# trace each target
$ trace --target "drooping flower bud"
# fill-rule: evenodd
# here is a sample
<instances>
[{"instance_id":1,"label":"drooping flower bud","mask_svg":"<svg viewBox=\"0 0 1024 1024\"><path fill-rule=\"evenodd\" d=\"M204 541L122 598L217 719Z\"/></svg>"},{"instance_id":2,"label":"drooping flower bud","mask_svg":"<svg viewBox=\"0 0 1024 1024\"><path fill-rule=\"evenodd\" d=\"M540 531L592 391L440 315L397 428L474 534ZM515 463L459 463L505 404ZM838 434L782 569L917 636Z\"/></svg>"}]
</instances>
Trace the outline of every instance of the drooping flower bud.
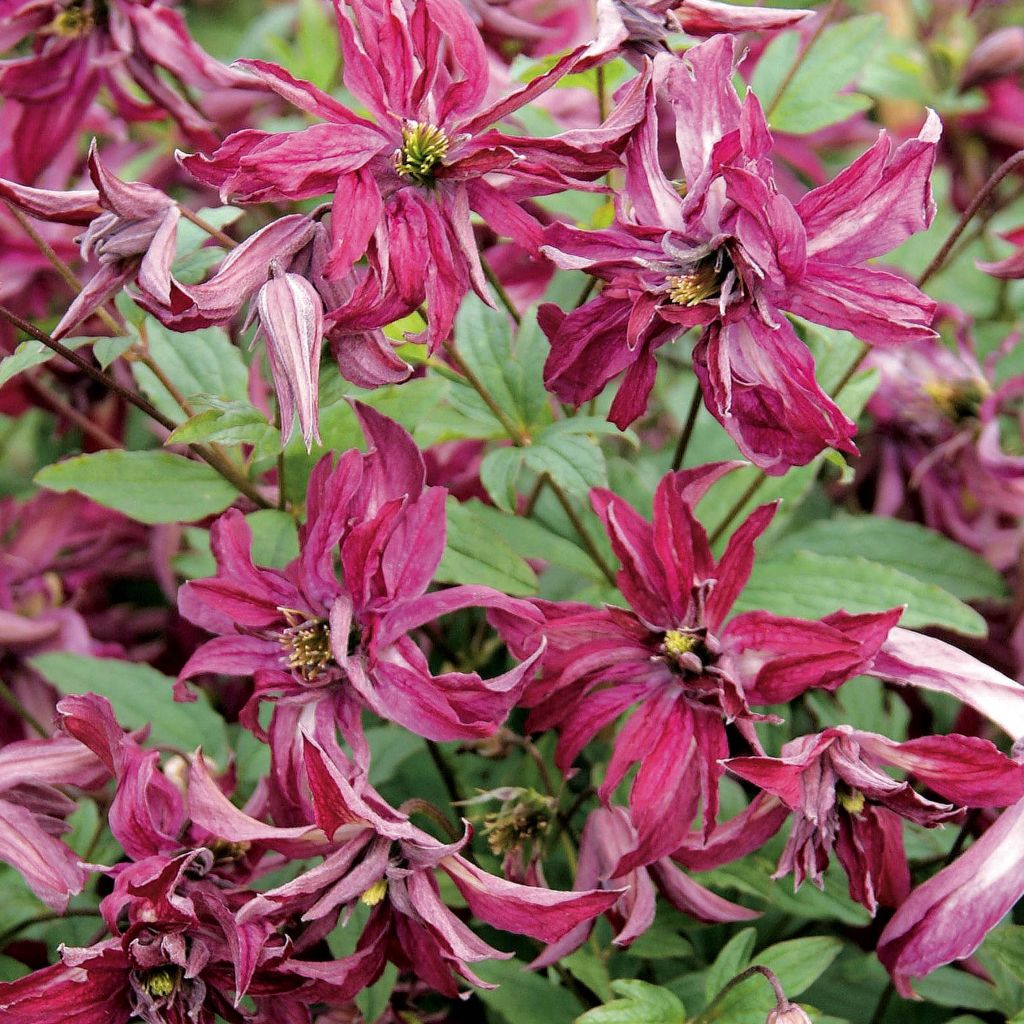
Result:
<instances>
[{"instance_id":1,"label":"drooping flower bud","mask_svg":"<svg viewBox=\"0 0 1024 1024\"><path fill-rule=\"evenodd\" d=\"M797 1004L789 1003L785 1006L777 1007L768 1013L766 1024L811 1024L811 1020L807 1013Z\"/></svg>"},{"instance_id":2,"label":"drooping flower bud","mask_svg":"<svg viewBox=\"0 0 1024 1024\"><path fill-rule=\"evenodd\" d=\"M318 388L324 314L322 301L315 289L306 279L296 274L284 272L275 260L272 266L272 278L260 288L256 304L260 327L266 338L269 359L280 410L282 438L286 443L292 433L294 415L297 411L303 439L308 451L314 439L319 442L318 420Z\"/></svg>"},{"instance_id":3,"label":"drooping flower bud","mask_svg":"<svg viewBox=\"0 0 1024 1024\"><path fill-rule=\"evenodd\" d=\"M960 90L965 90L990 80L1014 73L1024 66L1024 27L1011 26L994 31L981 40L968 57L961 72L960 81Z\"/></svg>"}]
</instances>

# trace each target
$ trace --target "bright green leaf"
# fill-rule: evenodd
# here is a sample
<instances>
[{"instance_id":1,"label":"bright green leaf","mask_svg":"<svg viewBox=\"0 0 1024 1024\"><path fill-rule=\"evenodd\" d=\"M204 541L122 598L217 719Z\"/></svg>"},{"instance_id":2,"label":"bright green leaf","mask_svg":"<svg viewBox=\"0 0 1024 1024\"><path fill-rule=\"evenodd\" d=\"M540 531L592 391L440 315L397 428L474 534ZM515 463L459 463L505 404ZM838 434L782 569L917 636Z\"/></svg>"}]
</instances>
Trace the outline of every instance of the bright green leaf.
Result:
<instances>
[{"instance_id":1,"label":"bright green leaf","mask_svg":"<svg viewBox=\"0 0 1024 1024\"><path fill-rule=\"evenodd\" d=\"M78 491L97 502L145 523L190 522L224 510L237 498L237 490L207 465L166 451L133 451L107 450L92 454L82 455L45 467L35 477L36 484L59 492Z\"/></svg>"},{"instance_id":2,"label":"bright green leaf","mask_svg":"<svg viewBox=\"0 0 1024 1024\"><path fill-rule=\"evenodd\" d=\"M748 584L734 606L734 611L766 610L779 615L813 619L841 610L853 613L879 611L905 604L907 608L900 623L907 627L940 626L965 635L984 636L986 631L984 618L946 591L886 565L860 557L825 556L805 551L798 551L784 557L763 558L756 562Z\"/></svg>"},{"instance_id":3,"label":"bright green leaf","mask_svg":"<svg viewBox=\"0 0 1024 1024\"><path fill-rule=\"evenodd\" d=\"M684 1006L677 996L667 989L639 980L616 980L611 983L611 988L620 998L588 1011L578 1018L576 1024L685 1024L686 1018Z\"/></svg>"}]
</instances>

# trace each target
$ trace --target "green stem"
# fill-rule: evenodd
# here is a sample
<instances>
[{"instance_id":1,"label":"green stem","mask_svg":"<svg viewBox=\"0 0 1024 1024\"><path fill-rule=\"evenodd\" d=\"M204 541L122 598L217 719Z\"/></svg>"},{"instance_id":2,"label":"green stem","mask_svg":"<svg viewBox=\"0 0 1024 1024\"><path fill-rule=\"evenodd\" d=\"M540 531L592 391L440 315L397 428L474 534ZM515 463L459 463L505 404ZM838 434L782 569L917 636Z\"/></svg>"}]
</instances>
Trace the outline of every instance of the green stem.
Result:
<instances>
[{"instance_id":1,"label":"green stem","mask_svg":"<svg viewBox=\"0 0 1024 1024\"><path fill-rule=\"evenodd\" d=\"M686 420L683 427L673 456L671 467L673 471L678 471L682 465L690 442L699 411L702 397L702 389L699 381L696 381Z\"/></svg>"},{"instance_id":2,"label":"green stem","mask_svg":"<svg viewBox=\"0 0 1024 1024\"><path fill-rule=\"evenodd\" d=\"M779 104L785 93L832 18L838 6L838 0L832 0L807 44L797 57L777 89L775 94L765 110L765 118L770 122L771 116Z\"/></svg>"},{"instance_id":3,"label":"green stem","mask_svg":"<svg viewBox=\"0 0 1024 1024\"><path fill-rule=\"evenodd\" d=\"M75 351L68 348L5 307L0 306L0 317L71 362L91 379L143 412L169 431L173 431L177 425L141 395L123 387L111 376L95 367ZM217 452L198 444L191 444L188 448L260 508L272 507L250 481L228 460Z\"/></svg>"},{"instance_id":4,"label":"green stem","mask_svg":"<svg viewBox=\"0 0 1024 1024\"><path fill-rule=\"evenodd\" d=\"M485 276L489 283L496 293L512 319L518 326L521 322L521 316L515 307L510 297L484 256L481 253L480 260Z\"/></svg>"},{"instance_id":5,"label":"green stem","mask_svg":"<svg viewBox=\"0 0 1024 1024\"><path fill-rule=\"evenodd\" d=\"M28 725L42 737L47 738L50 734L37 719L14 694L5 682L0 681L0 699L5 703Z\"/></svg>"},{"instance_id":6,"label":"green stem","mask_svg":"<svg viewBox=\"0 0 1024 1024\"><path fill-rule=\"evenodd\" d=\"M690 1024L704 1024L713 1018L712 1011L730 991L743 982L757 974L765 978L771 986L776 998L776 1010L781 1011L786 1009L791 1005L775 973L763 965L755 964L741 972L724 985L703 1011L694 1020Z\"/></svg>"},{"instance_id":7,"label":"green stem","mask_svg":"<svg viewBox=\"0 0 1024 1024\"><path fill-rule=\"evenodd\" d=\"M952 231L929 264L918 279L917 283L920 288L943 266L953 247L970 222L988 200L994 190L1004 178L1024 162L1024 148L1007 159L989 178L965 210Z\"/></svg>"}]
</instances>

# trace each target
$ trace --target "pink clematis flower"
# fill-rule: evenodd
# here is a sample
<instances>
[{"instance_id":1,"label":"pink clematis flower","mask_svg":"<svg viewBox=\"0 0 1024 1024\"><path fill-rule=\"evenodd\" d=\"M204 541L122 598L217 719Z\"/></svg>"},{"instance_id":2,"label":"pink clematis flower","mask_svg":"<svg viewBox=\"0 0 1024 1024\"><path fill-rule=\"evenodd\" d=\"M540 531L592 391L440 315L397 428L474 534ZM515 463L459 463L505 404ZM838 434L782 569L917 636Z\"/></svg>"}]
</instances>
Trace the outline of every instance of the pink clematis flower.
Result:
<instances>
[{"instance_id":1,"label":"pink clematis flower","mask_svg":"<svg viewBox=\"0 0 1024 1024\"><path fill-rule=\"evenodd\" d=\"M580 53L574 50L547 72L493 105L482 106L489 81L487 53L476 27L457 0L404 1L384 7L362 0L336 1L347 87L375 117L374 122L358 116L323 92L264 61L239 62L289 102L327 122L286 134L246 130L231 135L212 155L185 156L181 162L199 180L240 202L304 199L333 192L332 249L325 273L341 278L370 250L384 289L395 294L407 313L427 301L430 345L435 346L448 337L459 302L469 288L490 301L470 222L470 211L478 212L492 227L534 252L540 242L540 227L518 204L519 199L566 187L575 178L594 179L619 161L614 148L640 117L636 87L601 129L569 132L548 140L507 136L490 128L549 88L572 67ZM486 179L499 172L511 186L504 192Z\"/></svg>"},{"instance_id":2,"label":"pink clematis flower","mask_svg":"<svg viewBox=\"0 0 1024 1024\"><path fill-rule=\"evenodd\" d=\"M314 994L337 1002L349 999L379 976L389 960L447 996L459 995L458 978L482 987L491 987L475 975L468 965L481 960L511 957L484 942L444 905L435 876L440 871L450 878L476 917L500 929L555 942L582 921L598 915L618 899L620 893L603 891L561 892L516 883L488 874L459 853L472 834L446 845L414 826L405 814L390 807L361 777L350 777L350 765L333 761L319 745L305 738L304 761L315 810L315 826L322 836L322 863L280 887L269 890L245 906L236 919L242 927L298 915L305 921L334 920L360 902L373 908L353 955L340 960L315 962L292 958L280 970L312 982ZM250 818L230 804L209 777L200 759L193 761L190 787L196 819L214 834L290 835L294 830L276 830Z\"/></svg>"},{"instance_id":3,"label":"pink clematis flower","mask_svg":"<svg viewBox=\"0 0 1024 1024\"><path fill-rule=\"evenodd\" d=\"M171 267L174 257L180 212L176 202L158 189L140 182L127 183L114 176L99 158L95 141L90 146L88 166L96 190L61 192L32 188L0 179L0 196L35 217L66 224L89 224L79 240L83 260L96 259L100 268L76 298L53 331L56 339L65 336L121 289L128 281L137 279L140 287L160 302L169 303L172 285Z\"/></svg>"},{"instance_id":4,"label":"pink clematis flower","mask_svg":"<svg viewBox=\"0 0 1024 1024\"><path fill-rule=\"evenodd\" d=\"M615 869L615 876L666 856L682 844L701 800L707 837L716 823L721 762L730 753L725 726L732 722L755 751L761 751L752 723L765 717L749 710L748 695L764 704L777 701L782 686L798 691L813 685L833 685L865 669L899 612L868 616L835 615L818 623L753 612L725 621L752 569L755 541L774 515L775 505L761 506L737 529L717 565L693 508L708 487L732 466L722 462L665 476L655 492L653 523L649 523L622 499L597 488L590 495L622 566L616 579L632 610L542 603L548 646L542 660L542 677L527 693L530 729L559 729L556 762L564 772L594 735L633 706L635 710L617 734L613 755L598 795L606 802L633 764L638 769L629 794L630 817L637 834L637 844Z\"/></svg>"},{"instance_id":5,"label":"pink clematis flower","mask_svg":"<svg viewBox=\"0 0 1024 1024\"><path fill-rule=\"evenodd\" d=\"M897 349L872 352L869 363L881 372L880 384L867 407L875 423L873 452L876 477L874 512L887 515L912 516L979 553L1001 570L1017 563L1022 537L1020 521L1024 513L1024 458L1013 452L1013 435L1021 436L1018 408L1024 385L1018 376L996 384L998 361L1020 341L1016 332L982 363L976 358L968 319L957 310L949 310L957 333L955 350L938 340L920 341Z\"/></svg>"},{"instance_id":6,"label":"pink clematis flower","mask_svg":"<svg viewBox=\"0 0 1024 1024\"><path fill-rule=\"evenodd\" d=\"M1007 806L1024 796L1024 767L1003 755L987 740L959 735L933 736L897 743L882 736L841 726L786 743L780 757L736 757L724 762L730 772L779 798L794 814L793 826L774 877L793 873L796 888L809 876L820 888L830 856L834 851L849 878L850 896L874 914L879 903L898 907L910 892L910 874L903 846L901 818L932 828L958 815L964 807ZM957 806L937 803L918 795L907 782L899 782L882 770L885 765L903 769Z\"/></svg>"},{"instance_id":7,"label":"pink clematis flower","mask_svg":"<svg viewBox=\"0 0 1024 1024\"><path fill-rule=\"evenodd\" d=\"M211 124L183 93L170 86L165 75L204 93L221 88L255 88L247 76L219 64L194 42L181 15L157 0L13 0L0 10L0 48L7 51L22 42L31 42L31 53L0 62L0 95L23 105L15 131L15 151L20 178L31 183L78 130L99 90L105 85L121 118L128 121L145 121L171 115L193 145L211 147L219 142ZM138 99L139 89L149 102Z\"/></svg>"},{"instance_id":8,"label":"pink clematis flower","mask_svg":"<svg viewBox=\"0 0 1024 1024\"><path fill-rule=\"evenodd\" d=\"M791 27L813 15L813 11L796 9L782 10L753 6L742 6L710 0L597 0L598 39L603 41L603 46L591 48L591 53L598 52L605 60L621 55L637 66L644 57L652 58L669 50L667 39L670 34L681 32L700 37L748 31L773 31Z\"/></svg>"},{"instance_id":9,"label":"pink clematis flower","mask_svg":"<svg viewBox=\"0 0 1024 1024\"><path fill-rule=\"evenodd\" d=\"M577 405L595 396L617 374L626 371L609 415L622 428L643 413L656 375L655 350L692 326L704 328L692 355L706 404L752 461L773 475L810 460L827 445L852 452L853 425L815 382L813 359L784 315L787 311L883 345L929 337L933 303L904 278L864 264L930 224L934 209L928 184L940 125L931 113L919 137L894 150L887 134L833 181L808 193L794 206L775 187L770 156L772 141L760 105L751 93L741 105L732 85L734 39L721 35L691 49L682 57L658 56L654 74L675 113L677 143L685 180L679 188L660 171L653 89L647 91L647 118L626 149L626 187L612 228L588 232L559 224L546 228L544 252L563 268L584 269L607 283L598 297L567 315L551 305L541 306L540 321L553 346L545 370L545 383L560 399Z\"/></svg>"},{"instance_id":10,"label":"pink clematis flower","mask_svg":"<svg viewBox=\"0 0 1024 1024\"><path fill-rule=\"evenodd\" d=\"M36 895L51 908L60 911L66 909L69 897L81 891L88 876L78 856L57 837L70 828L63 820L78 806L61 789L67 787L89 790L101 786L107 777L105 767L86 746L69 737L58 736L40 740L28 740L11 743L0 750L0 859L16 868Z\"/></svg>"},{"instance_id":11,"label":"pink clematis flower","mask_svg":"<svg viewBox=\"0 0 1024 1024\"><path fill-rule=\"evenodd\" d=\"M179 593L179 607L185 617L219 636L200 647L181 670L181 681L208 672L255 677L256 691L243 717L255 730L257 702L276 693L290 705L326 702L335 709L348 741L360 745L359 710L364 708L435 740L479 738L493 734L513 706L540 651L540 641L521 663L499 677L485 680L475 673L431 674L425 654L407 634L437 617L470 607L498 609L515 620L524 619L536 625L541 618L532 605L481 586L464 586L426 593L445 546L445 490L424 487L425 471L419 449L403 429L370 408L357 404L356 410L371 447L369 454L347 451L332 469L330 456L320 462L311 476L308 495L309 519L300 532L301 554L284 572L252 565L249 530L242 517L229 511L213 525L212 540L218 576L186 584ZM341 579L335 574L334 553L340 549Z\"/></svg>"}]
</instances>

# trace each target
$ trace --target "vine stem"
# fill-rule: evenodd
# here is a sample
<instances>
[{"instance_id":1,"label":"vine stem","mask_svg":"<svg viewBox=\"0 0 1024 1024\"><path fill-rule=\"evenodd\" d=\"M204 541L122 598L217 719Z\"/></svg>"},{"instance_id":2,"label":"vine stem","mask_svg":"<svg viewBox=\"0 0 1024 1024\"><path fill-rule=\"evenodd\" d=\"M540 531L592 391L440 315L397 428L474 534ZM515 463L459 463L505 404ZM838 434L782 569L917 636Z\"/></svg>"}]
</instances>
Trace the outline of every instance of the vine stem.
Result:
<instances>
[{"instance_id":1,"label":"vine stem","mask_svg":"<svg viewBox=\"0 0 1024 1024\"><path fill-rule=\"evenodd\" d=\"M43 738L49 737L50 733L13 693L5 681L0 680L0 699L10 707L22 720Z\"/></svg>"},{"instance_id":2,"label":"vine stem","mask_svg":"<svg viewBox=\"0 0 1024 1024\"><path fill-rule=\"evenodd\" d=\"M103 448L117 450L122 448L121 442L70 404L56 392L52 390L29 371L25 371L21 376L31 391L56 414L68 420Z\"/></svg>"},{"instance_id":3,"label":"vine stem","mask_svg":"<svg viewBox=\"0 0 1024 1024\"><path fill-rule=\"evenodd\" d=\"M920 288L943 266L953 247L970 222L986 202L1004 178L1024 162L1024 148L1003 162L992 174L972 200L949 235L932 260L918 279L917 283Z\"/></svg>"},{"instance_id":4,"label":"vine stem","mask_svg":"<svg viewBox=\"0 0 1024 1024\"><path fill-rule=\"evenodd\" d=\"M235 248L240 244L220 229L210 224L198 215L186 207L179 204L179 210L182 216L208 234L228 249Z\"/></svg>"},{"instance_id":5,"label":"vine stem","mask_svg":"<svg viewBox=\"0 0 1024 1024\"><path fill-rule=\"evenodd\" d=\"M696 381L686 420L682 429L673 457L671 467L672 471L678 471L682 465L690 442L701 404L702 392L700 382Z\"/></svg>"},{"instance_id":6,"label":"vine stem","mask_svg":"<svg viewBox=\"0 0 1024 1024\"><path fill-rule=\"evenodd\" d=\"M798 56L782 80L771 101L765 110L765 119L769 121L785 93L832 18L838 6L838 0L832 0L807 44Z\"/></svg>"},{"instance_id":7,"label":"vine stem","mask_svg":"<svg viewBox=\"0 0 1024 1024\"><path fill-rule=\"evenodd\" d=\"M78 277L35 228L20 210L8 201L3 200L7 209L22 229L69 287L77 293L83 290L82 282ZM124 329L111 314L101 307L95 313L115 336L124 334Z\"/></svg>"},{"instance_id":8,"label":"vine stem","mask_svg":"<svg viewBox=\"0 0 1024 1024\"><path fill-rule=\"evenodd\" d=\"M480 260L482 269L487 280L496 293L512 319L518 327L521 322L521 316L515 307L510 297L485 257L481 253Z\"/></svg>"},{"instance_id":9,"label":"vine stem","mask_svg":"<svg viewBox=\"0 0 1024 1024\"><path fill-rule=\"evenodd\" d=\"M101 914L98 908L75 908L71 907L63 912L42 913L9 928L0 934L0 949L4 948L12 938L22 931L37 924L60 920L71 917L87 917L100 918Z\"/></svg>"},{"instance_id":10,"label":"vine stem","mask_svg":"<svg viewBox=\"0 0 1024 1024\"><path fill-rule=\"evenodd\" d=\"M143 396L122 386L108 374L98 369L78 354L5 307L0 306L0 317L71 362L91 379L137 408L169 431L173 431L178 424L164 415ZM189 444L189 448L240 492L262 508L272 507L254 485L228 460L218 453L198 444Z\"/></svg>"},{"instance_id":11,"label":"vine stem","mask_svg":"<svg viewBox=\"0 0 1024 1024\"><path fill-rule=\"evenodd\" d=\"M763 965L756 964L749 967L734 977L723 986L703 1011L693 1020L692 1024L703 1024L711 1018L711 1012L732 989L757 974L765 978L771 986L776 998L776 1010L781 1011L788 1009L791 1005L775 973Z\"/></svg>"}]
</instances>

